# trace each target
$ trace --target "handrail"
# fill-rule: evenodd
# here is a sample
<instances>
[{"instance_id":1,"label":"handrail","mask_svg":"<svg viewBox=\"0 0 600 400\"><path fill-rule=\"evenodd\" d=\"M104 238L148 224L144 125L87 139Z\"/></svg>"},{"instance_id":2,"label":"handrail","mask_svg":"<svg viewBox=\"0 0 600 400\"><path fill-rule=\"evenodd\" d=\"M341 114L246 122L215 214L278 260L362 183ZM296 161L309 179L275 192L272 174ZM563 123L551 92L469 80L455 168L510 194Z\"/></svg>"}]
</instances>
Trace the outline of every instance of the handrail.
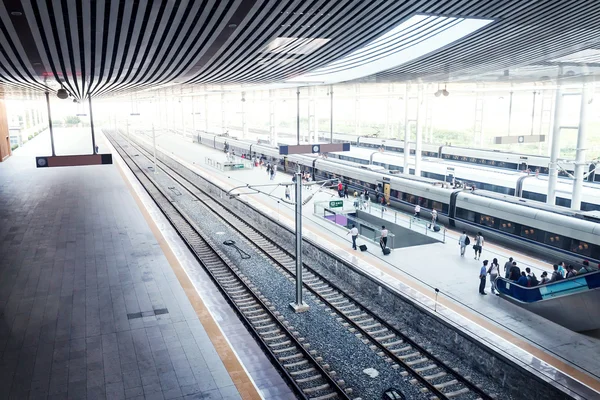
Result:
<instances>
[{"instance_id":1,"label":"handrail","mask_svg":"<svg viewBox=\"0 0 600 400\"><path fill-rule=\"evenodd\" d=\"M525 287L518 284L514 281L501 277L497 277L496 284L499 292L510 297L525 303L532 303L537 301L550 299L592 289L600 288L600 271L593 271L577 276L532 287Z\"/></svg>"}]
</instances>

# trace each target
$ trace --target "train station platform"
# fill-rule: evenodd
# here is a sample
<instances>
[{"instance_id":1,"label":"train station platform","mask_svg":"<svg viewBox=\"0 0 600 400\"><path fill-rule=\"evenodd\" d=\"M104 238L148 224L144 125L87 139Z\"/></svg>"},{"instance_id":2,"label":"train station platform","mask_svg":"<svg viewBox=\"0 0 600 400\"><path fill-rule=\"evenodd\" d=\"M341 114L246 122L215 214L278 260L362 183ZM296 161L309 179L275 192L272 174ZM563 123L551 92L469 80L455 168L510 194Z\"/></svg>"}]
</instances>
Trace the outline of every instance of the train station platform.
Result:
<instances>
[{"instance_id":1,"label":"train station platform","mask_svg":"<svg viewBox=\"0 0 600 400\"><path fill-rule=\"evenodd\" d=\"M377 244L361 238L359 242L366 243L370 249L366 252L358 252L351 249L351 240L346 230L313 213L313 203L337 199L335 191L325 191L315 195L304 208L304 235L315 240L342 258L360 267L366 272L383 280L402 293L441 316L454 325L458 326L516 363L536 372L582 398L598 398L600 391L600 360L597 356L600 348L600 336L598 332L576 333L492 295L482 296L478 293L480 261L474 260L472 248L464 258L459 255L458 232L446 231L441 241L424 245L394 249L390 256L383 256ZM221 152L189 141L173 134L161 134L156 139L158 148L224 188L231 188L249 183L254 184L289 182L292 178L280 170L272 182L264 169L221 171L205 164L205 158L224 161L226 156ZM501 266L512 256L523 269L529 265L538 275L550 266L536 259L489 242L484 247L481 260L497 258ZM293 228L294 211L289 205L265 196L248 196L245 200ZM391 222L398 219L408 220L409 216L386 211L382 214ZM272 194L284 197L284 187L278 187ZM381 216L381 210L373 206L373 214ZM149 136L138 137L151 145ZM436 303L436 287L439 291Z\"/></svg>"},{"instance_id":2,"label":"train station platform","mask_svg":"<svg viewBox=\"0 0 600 400\"><path fill-rule=\"evenodd\" d=\"M119 165L117 155L113 165L35 169L35 156L50 154L49 135L47 131L22 146L6 162L0 163L0 343L0 398L139 399L290 399L295 397L197 262L130 172ZM56 154L77 154L92 150L88 131L74 134L56 129ZM101 153L111 152L109 145L100 134L97 140Z\"/></svg>"}]
</instances>

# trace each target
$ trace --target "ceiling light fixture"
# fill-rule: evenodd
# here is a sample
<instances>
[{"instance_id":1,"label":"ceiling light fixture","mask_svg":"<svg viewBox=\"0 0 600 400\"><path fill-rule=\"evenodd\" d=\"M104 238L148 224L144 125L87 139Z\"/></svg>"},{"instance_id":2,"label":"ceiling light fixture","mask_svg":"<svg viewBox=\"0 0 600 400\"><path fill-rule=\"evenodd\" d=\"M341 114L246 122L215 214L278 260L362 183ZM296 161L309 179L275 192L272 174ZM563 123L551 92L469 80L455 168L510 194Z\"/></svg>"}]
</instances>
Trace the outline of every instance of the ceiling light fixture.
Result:
<instances>
[{"instance_id":1,"label":"ceiling light fixture","mask_svg":"<svg viewBox=\"0 0 600 400\"><path fill-rule=\"evenodd\" d=\"M264 51L267 52L277 54L308 54L313 52L327 43L330 39L320 38L310 38L288 37L278 37L267 44Z\"/></svg>"},{"instance_id":2,"label":"ceiling light fixture","mask_svg":"<svg viewBox=\"0 0 600 400\"><path fill-rule=\"evenodd\" d=\"M56 94L58 98L63 99L67 99L69 96L69 94L67 90L61 87L61 88L57 90Z\"/></svg>"},{"instance_id":3,"label":"ceiling light fixture","mask_svg":"<svg viewBox=\"0 0 600 400\"><path fill-rule=\"evenodd\" d=\"M340 59L315 70L287 80L287 82L316 82L333 83L357 79L378 73L409 62L438 50L490 24L494 20L486 19L460 18L418 14L411 17L363 47Z\"/></svg>"},{"instance_id":4,"label":"ceiling light fixture","mask_svg":"<svg viewBox=\"0 0 600 400\"><path fill-rule=\"evenodd\" d=\"M439 87L439 83L438 85L438 89L434 94L435 97L440 97L442 93L442 92Z\"/></svg>"},{"instance_id":5,"label":"ceiling light fixture","mask_svg":"<svg viewBox=\"0 0 600 400\"><path fill-rule=\"evenodd\" d=\"M22 16L23 14L22 12L18 11L12 11L10 14L13 16Z\"/></svg>"},{"instance_id":6,"label":"ceiling light fixture","mask_svg":"<svg viewBox=\"0 0 600 400\"><path fill-rule=\"evenodd\" d=\"M449 91L446 89L446 85L445 83L444 89L442 91L443 96L447 97L449 95Z\"/></svg>"}]
</instances>

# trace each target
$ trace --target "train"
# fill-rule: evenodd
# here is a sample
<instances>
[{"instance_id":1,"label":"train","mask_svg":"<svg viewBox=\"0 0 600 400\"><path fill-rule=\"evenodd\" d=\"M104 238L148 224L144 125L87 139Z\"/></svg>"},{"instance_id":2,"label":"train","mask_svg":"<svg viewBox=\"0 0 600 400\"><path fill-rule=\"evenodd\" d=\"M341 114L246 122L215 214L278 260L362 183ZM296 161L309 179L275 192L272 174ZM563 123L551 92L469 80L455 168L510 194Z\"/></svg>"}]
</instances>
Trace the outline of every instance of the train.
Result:
<instances>
[{"instance_id":1,"label":"train","mask_svg":"<svg viewBox=\"0 0 600 400\"><path fill-rule=\"evenodd\" d=\"M429 217L431 210L435 209L441 223L460 230L464 229L472 233L481 231L484 236L520 250L537 254L549 260L563 260L578 265L584 258L593 263L600 263L600 213L596 211L574 211L529 200L486 190L470 190L451 188L435 179L392 173L381 167L341 160L334 160L313 155L298 155L280 156L276 148L211 134L197 134L197 142L222 151L226 142L236 154L251 157L263 157L278 164L285 172L295 171L299 168L310 173L316 180L327 179L340 179L352 191L360 192L366 189L372 192L388 193L388 201L393 208L411 212L418 203L425 218Z\"/></svg>"},{"instance_id":2,"label":"train","mask_svg":"<svg viewBox=\"0 0 600 400\"><path fill-rule=\"evenodd\" d=\"M466 164L474 164L496 169L504 169L514 171L530 171L535 173L536 169L540 175L548 175L549 169L550 157L494 150L482 149L448 145L441 145L430 143L422 143L422 156ZM348 142L355 146L374 149L382 149L387 152L404 154L404 141L400 140L373 136L361 136L349 134L334 133L332 138L329 132L319 131L319 141L328 142L333 139L333 143ZM574 174L574 160L558 159L561 168L558 173L561 177L569 179L569 174ZM600 174L595 173L598 160L589 163L587 181L591 183L600 183ZM253 128L252 131L261 137L269 132ZM415 156L415 144L411 143L410 155ZM281 133L278 138L293 137L288 133Z\"/></svg>"}]
</instances>

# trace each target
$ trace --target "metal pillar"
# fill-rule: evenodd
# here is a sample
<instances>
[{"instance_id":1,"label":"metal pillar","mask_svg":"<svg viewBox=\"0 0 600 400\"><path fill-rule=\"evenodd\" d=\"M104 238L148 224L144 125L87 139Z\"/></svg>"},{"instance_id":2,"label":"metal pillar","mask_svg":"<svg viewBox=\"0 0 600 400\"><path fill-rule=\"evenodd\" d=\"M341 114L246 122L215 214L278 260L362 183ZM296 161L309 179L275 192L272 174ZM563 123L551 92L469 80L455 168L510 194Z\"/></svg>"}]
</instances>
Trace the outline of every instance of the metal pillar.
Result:
<instances>
[{"instance_id":1,"label":"metal pillar","mask_svg":"<svg viewBox=\"0 0 600 400\"><path fill-rule=\"evenodd\" d=\"M156 161L156 140L154 123L152 123L152 129L153 147L153 155L154 169L154 173L157 174L158 172Z\"/></svg>"},{"instance_id":2,"label":"metal pillar","mask_svg":"<svg viewBox=\"0 0 600 400\"><path fill-rule=\"evenodd\" d=\"M355 84L355 135L360 136L361 125L360 106L360 88L359 84Z\"/></svg>"},{"instance_id":3,"label":"metal pillar","mask_svg":"<svg viewBox=\"0 0 600 400\"><path fill-rule=\"evenodd\" d=\"M478 90L476 96L475 111L473 140L472 141L473 146L476 146L476 139L478 136L478 144L482 149L484 146L483 119L484 105L484 95L483 91ZM477 86L478 88L483 88L483 85L478 84Z\"/></svg>"},{"instance_id":4,"label":"metal pillar","mask_svg":"<svg viewBox=\"0 0 600 400\"><path fill-rule=\"evenodd\" d=\"M246 109L245 105L246 101L246 93L242 92L241 104L242 134L242 139L246 139L248 131L247 127L246 118Z\"/></svg>"},{"instance_id":5,"label":"metal pillar","mask_svg":"<svg viewBox=\"0 0 600 400\"><path fill-rule=\"evenodd\" d=\"M583 186L584 176L587 166L585 158L586 148L586 116L589 99L589 90L584 82L582 89L580 110L579 125L577 141L576 155L574 175L572 199L571 204L571 209L576 210L580 210L581 206L582 188Z\"/></svg>"},{"instance_id":6,"label":"metal pillar","mask_svg":"<svg viewBox=\"0 0 600 400\"><path fill-rule=\"evenodd\" d=\"M184 109L185 109L185 102L183 99L183 89L184 88L180 87L180 101L179 101L181 109L181 118L183 135L184 139L186 136L186 125Z\"/></svg>"},{"instance_id":7,"label":"metal pillar","mask_svg":"<svg viewBox=\"0 0 600 400\"><path fill-rule=\"evenodd\" d=\"M533 135L534 131L535 115L536 97L537 93L535 90L533 93L532 109L531 120L531 124L530 135Z\"/></svg>"},{"instance_id":8,"label":"metal pillar","mask_svg":"<svg viewBox=\"0 0 600 400\"><path fill-rule=\"evenodd\" d=\"M208 101L208 96L209 95L205 94L204 99L204 113L205 129L205 133L208 133L209 131L209 124Z\"/></svg>"},{"instance_id":9,"label":"metal pillar","mask_svg":"<svg viewBox=\"0 0 600 400\"><path fill-rule=\"evenodd\" d=\"M302 192L301 194L302 186L302 179L299 165L297 174L296 172L295 193L295 211L296 215L295 217L296 247L295 251L296 259L296 299L295 303L289 303L295 312L303 312L309 309L308 305L303 302L302 281ZM299 111L298 113L298 122L299 120Z\"/></svg>"},{"instance_id":10,"label":"metal pillar","mask_svg":"<svg viewBox=\"0 0 600 400\"><path fill-rule=\"evenodd\" d=\"M92 103L91 96L88 96L89 105L90 117L90 123L92 142L92 154L96 154L95 134L94 129L93 114L92 107Z\"/></svg>"},{"instance_id":11,"label":"metal pillar","mask_svg":"<svg viewBox=\"0 0 600 400\"><path fill-rule=\"evenodd\" d=\"M47 104L48 118L48 124L50 135L52 156L55 156L55 151L53 135L53 129L51 117L51 110L50 105L49 92L45 92L46 100Z\"/></svg>"},{"instance_id":12,"label":"metal pillar","mask_svg":"<svg viewBox=\"0 0 600 400\"><path fill-rule=\"evenodd\" d=\"M558 173L557 161L560 153L560 137L561 129L560 118L562 102L562 88L558 79L558 83L555 95L555 102L553 124L553 131L551 149L549 169L548 189L547 200L547 204L555 205L556 197L556 185Z\"/></svg>"},{"instance_id":13,"label":"metal pillar","mask_svg":"<svg viewBox=\"0 0 600 400\"><path fill-rule=\"evenodd\" d=\"M333 85L330 85L329 93L330 95L330 143L333 143Z\"/></svg>"},{"instance_id":14,"label":"metal pillar","mask_svg":"<svg viewBox=\"0 0 600 400\"><path fill-rule=\"evenodd\" d=\"M196 118L194 100L194 96L191 96L191 112L192 118L191 116L192 124L192 135L193 137L196 133L195 120Z\"/></svg>"},{"instance_id":15,"label":"metal pillar","mask_svg":"<svg viewBox=\"0 0 600 400\"><path fill-rule=\"evenodd\" d=\"M416 135L415 158L415 171L414 169L415 176L421 176L421 169L420 162L421 164L422 144L423 123L421 120L423 115L424 103L424 96L423 85L421 84L418 88L419 93L417 98L416 123Z\"/></svg>"},{"instance_id":16,"label":"metal pillar","mask_svg":"<svg viewBox=\"0 0 600 400\"><path fill-rule=\"evenodd\" d=\"M298 87L297 90L296 95L297 93L297 116L296 121L297 127L297 145L300 145L300 87Z\"/></svg>"},{"instance_id":17,"label":"metal pillar","mask_svg":"<svg viewBox=\"0 0 600 400\"><path fill-rule=\"evenodd\" d=\"M540 135L544 134L546 137L550 138L552 126L552 107L553 101L552 90L545 89L541 91L542 98L541 107L541 114L538 134ZM538 147L538 154L542 156L542 143L540 140ZM550 147L548 145L547 150L549 156Z\"/></svg>"},{"instance_id":18,"label":"metal pillar","mask_svg":"<svg viewBox=\"0 0 600 400\"><path fill-rule=\"evenodd\" d=\"M410 87L407 83L405 86L404 107L405 105L404 116L404 152L403 173L409 174L409 166L410 146L409 141L410 137L408 113L409 109L409 91Z\"/></svg>"},{"instance_id":19,"label":"metal pillar","mask_svg":"<svg viewBox=\"0 0 600 400\"><path fill-rule=\"evenodd\" d=\"M309 109L309 141L312 141L312 143L316 143L318 140L318 125L317 116L316 93L316 87L313 86L309 88L309 97L308 101Z\"/></svg>"},{"instance_id":20,"label":"metal pillar","mask_svg":"<svg viewBox=\"0 0 600 400\"><path fill-rule=\"evenodd\" d=\"M269 92L269 122L270 126L269 131L269 141L271 146L276 146L278 141L277 140L277 134L276 129L277 131L275 111L276 105L275 100L273 95L275 91L271 89Z\"/></svg>"},{"instance_id":21,"label":"metal pillar","mask_svg":"<svg viewBox=\"0 0 600 400\"><path fill-rule=\"evenodd\" d=\"M221 129L222 133L225 133L226 126L225 117L225 94L223 90L221 93Z\"/></svg>"}]
</instances>

